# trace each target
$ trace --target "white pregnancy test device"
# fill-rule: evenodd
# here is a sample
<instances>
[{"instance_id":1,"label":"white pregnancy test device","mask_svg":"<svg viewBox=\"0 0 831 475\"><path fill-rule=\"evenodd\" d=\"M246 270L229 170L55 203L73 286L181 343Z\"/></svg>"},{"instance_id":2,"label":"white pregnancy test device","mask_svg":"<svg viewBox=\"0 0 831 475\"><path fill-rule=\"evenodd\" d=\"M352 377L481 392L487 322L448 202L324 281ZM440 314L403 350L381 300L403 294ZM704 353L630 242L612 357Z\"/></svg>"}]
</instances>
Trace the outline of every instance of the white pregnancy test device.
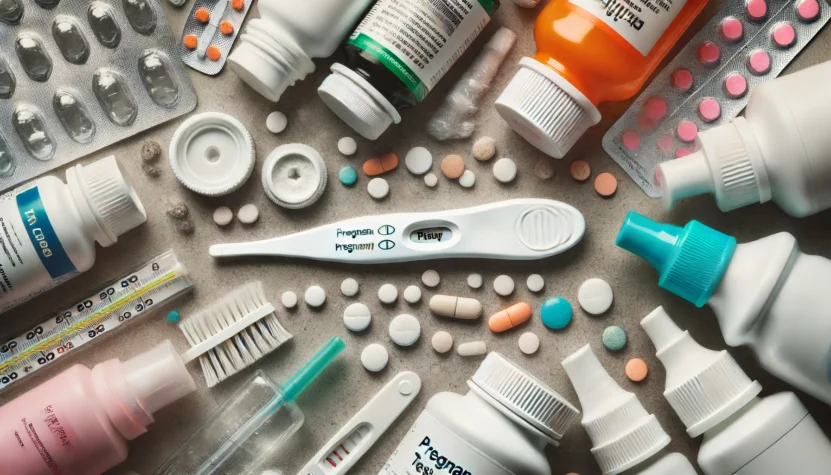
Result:
<instances>
[{"instance_id":1,"label":"white pregnancy test device","mask_svg":"<svg viewBox=\"0 0 831 475\"><path fill-rule=\"evenodd\" d=\"M565 203L543 199L515 199L458 210L393 214L363 217L344 221L286 236L257 242L213 245L209 251L212 257L249 256L277 256L350 263L390 263L445 258L481 258L515 260L531 260L544 258L569 250L581 240L585 231L585 219L577 209Z\"/></svg>"},{"instance_id":2,"label":"white pregnancy test device","mask_svg":"<svg viewBox=\"0 0 831 475\"><path fill-rule=\"evenodd\" d=\"M342 475L348 472L361 457L371 448L390 426L411 403L420 391L421 381L418 375L412 372L402 372L386 385L348 422L323 447L298 473L298 475Z\"/></svg>"}]
</instances>

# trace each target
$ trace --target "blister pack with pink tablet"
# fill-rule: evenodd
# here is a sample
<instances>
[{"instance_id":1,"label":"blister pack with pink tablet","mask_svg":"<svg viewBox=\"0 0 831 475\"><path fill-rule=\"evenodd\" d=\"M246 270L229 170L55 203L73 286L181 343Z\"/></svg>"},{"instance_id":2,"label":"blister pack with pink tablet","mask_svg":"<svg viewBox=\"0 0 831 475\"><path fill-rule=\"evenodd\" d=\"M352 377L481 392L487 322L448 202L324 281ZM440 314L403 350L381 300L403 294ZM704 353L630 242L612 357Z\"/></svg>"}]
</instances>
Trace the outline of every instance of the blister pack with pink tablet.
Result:
<instances>
[{"instance_id":1,"label":"blister pack with pink tablet","mask_svg":"<svg viewBox=\"0 0 831 475\"><path fill-rule=\"evenodd\" d=\"M727 122L739 114L746 105L753 89L762 83L774 80L831 18L831 6L824 0L728 0L726 7L709 22L649 85L622 117L603 137L603 147L651 198L662 195L655 174L659 163L690 154L695 150L695 141L699 131Z\"/></svg>"}]
</instances>

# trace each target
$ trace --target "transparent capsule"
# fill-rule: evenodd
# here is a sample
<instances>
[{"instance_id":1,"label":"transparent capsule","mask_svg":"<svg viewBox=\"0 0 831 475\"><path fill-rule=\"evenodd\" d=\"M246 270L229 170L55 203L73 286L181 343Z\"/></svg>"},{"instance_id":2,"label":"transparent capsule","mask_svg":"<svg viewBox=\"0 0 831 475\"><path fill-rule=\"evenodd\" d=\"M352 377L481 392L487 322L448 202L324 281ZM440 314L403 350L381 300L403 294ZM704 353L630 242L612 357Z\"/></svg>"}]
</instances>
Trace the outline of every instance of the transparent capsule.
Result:
<instances>
[{"instance_id":1,"label":"transparent capsule","mask_svg":"<svg viewBox=\"0 0 831 475\"><path fill-rule=\"evenodd\" d=\"M60 0L34 0L36 4L40 6L42 8L48 10L54 9L58 5Z\"/></svg>"},{"instance_id":2,"label":"transparent capsule","mask_svg":"<svg viewBox=\"0 0 831 475\"><path fill-rule=\"evenodd\" d=\"M66 90L58 90L53 98L53 107L56 114L68 135L77 142L82 144L89 143L94 137L96 130L95 124L88 110L78 97L70 91Z\"/></svg>"},{"instance_id":3,"label":"transparent capsule","mask_svg":"<svg viewBox=\"0 0 831 475\"><path fill-rule=\"evenodd\" d=\"M72 18L65 16L58 16L54 21L52 27L52 34L54 39L64 58L69 62L75 64L82 64L86 62L90 53L90 47L78 23Z\"/></svg>"},{"instance_id":4,"label":"transparent capsule","mask_svg":"<svg viewBox=\"0 0 831 475\"><path fill-rule=\"evenodd\" d=\"M138 66L139 74L144 86L152 100L159 105L164 107L171 108L175 106L179 99L179 86L167 57L163 54L155 50L146 50L139 59Z\"/></svg>"},{"instance_id":5,"label":"transparent capsule","mask_svg":"<svg viewBox=\"0 0 831 475\"><path fill-rule=\"evenodd\" d=\"M0 177L6 177L11 176L15 168L15 162L4 136L0 133Z\"/></svg>"},{"instance_id":6,"label":"transparent capsule","mask_svg":"<svg viewBox=\"0 0 831 475\"><path fill-rule=\"evenodd\" d=\"M16 80L13 71L8 66L4 58L0 57L0 99L8 99L12 97L14 93L16 85Z\"/></svg>"},{"instance_id":7,"label":"transparent capsule","mask_svg":"<svg viewBox=\"0 0 831 475\"><path fill-rule=\"evenodd\" d=\"M156 27L157 19L156 14L151 4L146 0L122 0L124 10L125 14L133 29L137 32L144 35L148 35L152 33Z\"/></svg>"},{"instance_id":8,"label":"transparent capsule","mask_svg":"<svg viewBox=\"0 0 831 475\"><path fill-rule=\"evenodd\" d=\"M110 48L116 48L120 42L121 36L121 32L112 10L108 5L96 2L90 5L87 11L87 15L88 21L93 32L100 43L104 46Z\"/></svg>"},{"instance_id":9,"label":"transparent capsule","mask_svg":"<svg viewBox=\"0 0 831 475\"><path fill-rule=\"evenodd\" d=\"M23 3L19 0L0 0L0 23L10 24L11 25L19 23L23 16L24 10Z\"/></svg>"},{"instance_id":10,"label":"transparent capsule","mask_svg":"<svg viewBox=\"0 0 831 475\"><path fill-rule=\"evenodd\" d=\"M118 125L125 126L131 125L134 121L137 115L138 107L134 97L122 75L114 71L106 69L101 69L94 74L93 79L93 90L102 108L112 122Z\"/></svg>"},{"instance_id":11,"label":"transparent capsule","mask_svg":"<svg viewBox=\"0 0 831 475\"><path fill-rule=\"evenodd\" d=\"M52 70L52 61L45 49L40 39L34 35L25 33L18 36L15 45L15 49L24 70L31 79L40 82L45 82L50 77Z\"/></svg>"},{"instance_id":12,"label":"transparent capsule","mask_svg":"<svg viewBox=\"0 0 831 475\"><path fill-rule=\"evenodd\" d=\"M49 160L54 154L56 146L53 139L46 129L45 121L40 111L32 106L22 105L15 110L13 116L13 126L31 156L39 160Z\"/></svg>"}]
</instances>

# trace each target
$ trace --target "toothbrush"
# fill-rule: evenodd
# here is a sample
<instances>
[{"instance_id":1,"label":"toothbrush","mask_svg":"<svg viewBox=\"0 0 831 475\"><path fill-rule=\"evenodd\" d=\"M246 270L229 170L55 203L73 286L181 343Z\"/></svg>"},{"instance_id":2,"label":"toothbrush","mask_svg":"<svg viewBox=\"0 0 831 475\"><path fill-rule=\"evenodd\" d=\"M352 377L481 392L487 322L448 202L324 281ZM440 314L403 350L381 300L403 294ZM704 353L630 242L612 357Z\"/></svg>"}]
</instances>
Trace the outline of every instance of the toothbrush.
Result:
<instances>
[{"instance_id":1,"label":"toothbrush","mask_svg":"<svg viewBox=\"0 0 831 475\"><path fill-rule=\"evenodd\" d=\"M563 202L541 199L515 199L465 209L440 212L401 213L358 218L331 224L295 234L258 242L212 245L208 253L215 258L237 256L277 256L350 263L392 263L444 258L482 258L516 260L542 259L568 250L581 240L585 231L585 220L577 209Z\"/></svg>"}]
</instances>

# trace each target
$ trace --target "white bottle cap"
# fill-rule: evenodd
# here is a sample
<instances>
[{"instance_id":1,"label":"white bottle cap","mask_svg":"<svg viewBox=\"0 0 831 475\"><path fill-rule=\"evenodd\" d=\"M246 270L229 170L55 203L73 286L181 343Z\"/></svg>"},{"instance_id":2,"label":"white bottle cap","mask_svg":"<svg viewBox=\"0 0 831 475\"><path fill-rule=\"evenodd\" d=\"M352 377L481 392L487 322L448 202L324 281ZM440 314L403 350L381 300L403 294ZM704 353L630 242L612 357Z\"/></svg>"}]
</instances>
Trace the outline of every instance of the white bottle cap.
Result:
<instances>
[{"instance_id":1,"label":"white bottle cap","mask_svg":"<svg viewBox=\"0 0 831 475\"><path fill-rule=\"evenodd\" d=\"M527 423L540 431L551 444L556 446L566 430L572 425L579 415L579 411L561 395L541 381L498 353L490 352L475 374L468 382L468 386L477 394L493 401L492 405L509 418Z\"/></svg>"},{"instance_id":2,"label":"white bottle cap","mask_svg":"<svg viewBox=\"0 0 831 475\"><path fill-rule=\"evenodd\" d=\"M536 60L526 57L520 61L520 69L496 102L496 109L514 130L538 149L555 158L563 158L588 128L598 123L601 117L600 112L581 92L551 68Z\"/></svg>"},{"instance_id":3,"label":"white bottle cap","mask_svg":"<svg viewBox=\"0 0 831 475\"><path fill-rule=\"evenodd\" d=\"M310 206L318 201L324 193L327 183L327 167L320 153L312 147L302 144L288 144L276 148L267 158L263 166L262 179L263 185L267 195L276 204L287 209L301 209Z\"/></svg>"},{"instance_id":4,"label":"white bottle cap","mask_svg":"<svg viewBox=\"0 0 831 475\"><path fill-rule=\"evenodd\" d=\"M325 104L340 118L362 136L371 140L377 139L394 123L401 123L401 116L393 105L365 79L347 67L336 63L331 68L332 73L324 81L318 90L319 95Z\"/></svg>"},{"instance_id":5,"label":"white bottle cap","mask_svg":"<svg viewBox=\"0 0 831 475\"><path fill-rule=\"evenodd\" d=\"M104 248L114 244L119 236L145 222L147 217L145 209L123 170L113 155L86 166L78 165L66 171L67 183L83 217L97 228L94 237Z\"/></svg>"},{"instance_id":6,"label":"white bottle cap","mask_svg":"<svg viewBox=\"0 0 831 475\"><path fill-rule=\"evenodd\" d=\"M140 405L147 413L151 414L195 390L196 386L183 361L169 340L166 340L154 348L122 363L122 372L133 395Z\"/></svg>"},{"instance_id":7,"label":"white bottle cap","mask_svg":"<svg viewBox=\"0 0 831 475\"><path fill-rule=\"evenodd\" d=\"M655 416L648 413L635 394L623 390L609 375L604 369L588 344L565 359L562 363L578 395L584 413L582 423L594 445L591 451L598 463L604 475L618 474L635 466L654 455L670 443L670 438L663 429Z\"/></svg>"},{"instance_id":8,"label":"white bottle cap","mask_svg":"<svg viewBox=\"0 0 831 475\"><path fill-rule=\"evenodd\" d=\"M723 421L754 399L762 389L759 383L751 380L727 351L714 351L701 347L686 331L682 331L672 320L661 306L640 321L657 350L657 355L666 369L665 397L686 426L690 437L696 437Z\"/></svg>"}]
</instances>

